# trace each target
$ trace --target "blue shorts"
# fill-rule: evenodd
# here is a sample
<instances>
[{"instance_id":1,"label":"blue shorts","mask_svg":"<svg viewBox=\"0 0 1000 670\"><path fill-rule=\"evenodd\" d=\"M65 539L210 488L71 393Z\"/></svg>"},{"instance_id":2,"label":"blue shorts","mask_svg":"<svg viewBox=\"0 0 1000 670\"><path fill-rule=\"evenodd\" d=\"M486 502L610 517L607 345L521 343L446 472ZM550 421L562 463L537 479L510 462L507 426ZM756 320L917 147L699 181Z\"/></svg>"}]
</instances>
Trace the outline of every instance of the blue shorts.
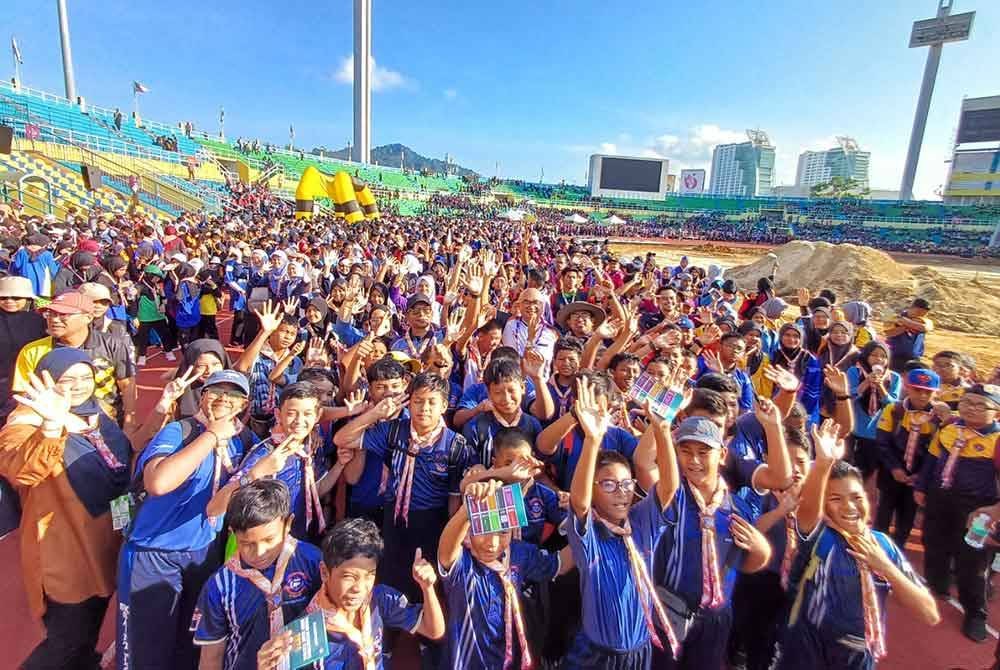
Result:
<instances>
[{"instance_id":1,"label":"blue shorts","mask_svg":"<svg viewBox=\"0 0 1000 670\"><path fill-rule=\"evenodd\" d=\"M119 561L116 651L116 666L118 670L198 670L199 653L193 642L193 614L202 586L222 563L217 543L192 551L164 551L143 549L127 543L122 548Z\"/></svg>"},{"instance_id":2,"label":"blue shorts","mask_svg":"<svg viewBox=\"0 0 1000 670\"><path fill-rule=\"evenodd\" d=\"M595 644L581 631L576 635L569 652L566 656L561 667L565 670L650 670L652 654L650 641L634 649L623 651L607 649Z\"/></svg>"},{"instance_id":3,"label":"blue shorts","mask_svg":"<svg viewBox=\"0 0 1000 670\"><path fill-rule=\"evenodd\" d=\"M794 626L787 627L781 632L773 670L797 670L803 668L814 670L874 670L875 665L874 657L867 649L863 638L840 638L821 632L809 623L800 622Z\"/></svg>"}]
</instances>

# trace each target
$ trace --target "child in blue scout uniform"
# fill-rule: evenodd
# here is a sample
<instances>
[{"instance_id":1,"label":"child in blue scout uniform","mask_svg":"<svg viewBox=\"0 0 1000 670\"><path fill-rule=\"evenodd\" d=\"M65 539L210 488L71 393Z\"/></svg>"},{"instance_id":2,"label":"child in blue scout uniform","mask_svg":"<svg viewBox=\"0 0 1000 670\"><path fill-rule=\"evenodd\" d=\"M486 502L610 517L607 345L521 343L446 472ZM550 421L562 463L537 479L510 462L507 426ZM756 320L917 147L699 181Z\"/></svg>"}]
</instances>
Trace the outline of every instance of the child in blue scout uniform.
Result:
<instances>
[{"instance_id":1,"label":"child in blue scout uniform","mask_svg":"<svg viewBox=\"0 0 1000 670\"><path fill-rule=\"evenodd\" d=\"M289 491L284 483L275 479L263 479L249 484L232 495L227 508L226 520L236 539L238 553L211 577L203 588L193 617L194 641L201 649L199 670L257 670L257 652L263 645L301 614L321 585L320 566L322 558L319 548L297 540L289 534L292 522Z\"/></svg>"},{"instance_id":2,"label":"child in blue scout uniform","mask_svg":"<svg viewBox=\"0 0 1000 670\"><path fill-rule=\"evenodd\" d=\"M736 424L744 423L743 430L739 432L743 439L733 439L727 446L727 481L734 491L749 504L754 516L759 514L762 492L786 488L791 476L791 467L785 442L785 434L781 410L771 401L760 397L752 413L740 417ZM750 440L745 437L748 433L760 436L760 440ZM735 452L730 455L730 448Z\"/></svg>"},{"instance_id":3,"label":"child in blue scout uniform","mask_svg":"<svg viewBox=\"0 0 1000 670\"><path fill-rule=\"evenodd\" d=\"M994 504L998 500L997 477L998 444L1000 440L1000 424L996 421L1000 410L1000 387L992 385L976 385L968 389L959 402L959 419L940 428L931 442L916 485L915 499L924 509L925 576L931 589L941 595L949 593L951 579L950 566L954 560L960 603L966 611L963 632L971 639L982 642L987 636L985 625L987 613L986 575L991 553L971 548L963 539L970 514L978 508Z\"/></svg>"},{"instance_id":4,"label":"child in blue scout uniform","mask_svg":"<svg viewBox=\"0 0 1000 670\"><path fill-rule=\"evenodd\" d=\"M420 549L415 552L411 573L423 596L423 606L410 604L405 595L383 584L375 584L376 568L384 553L383 541L376 526L366 519L347 519L335 525L324 540L322 549L323 559L320 569L323 584L306 609L307 613L322 612L325 621L330 652L320 665L323 670L386 670L391 651L384 642L387 629L403 630L432 639L439 639L445 634L445 619L434 587L437 577L433 566L421 557ZM257 654L258 670L277 670L283 658L295 645L290 633L285 633L272 638Z\"/></svg>"},{"instance_id":5,"label":"child in blue scout uniform","mask_svg":"<svg viewBox=\"0 0 1000 670\"><path fill-rule=\"evenodd\" d=\"M501 670L531 667L540 649L530 643L539 637L524 621L533 613L523 611L528 604L522 597L522 590L532 583L545 583L573 568L573 562L568 547L558 554L551 554L528 543L512 540L512 531L470 536L470 521L464 504L445 526L439 544L438 559L448 601L449 659L447 667L453 670ZM504 483L493 478L489 481L470 483L464 493L473 500L484 501L495 494Z\"/></svg>"},{"instance_id":6,"label":"child in blue scout uniform","mask_svg":"<svg viewBox=\"0 0 1000 670\"><path fill-rule=\"evenodd\" d=\"M308 382L297 382L282 389L278 402L277 423L269 438L253 449L246 457L240 467L242 476L275 450L286 437L293 436L302 449L286 461L278 472L264 472L264 476L273 476L284 482L290 491L293 517L291 534L297 539L308 540L322 537L327 527L320 500L334 485L344 466L338 462L331 470L330 463L332 444L330 436L322 431L318 424L322 408L318 389Z\"/></svg>"},{"instance_id":7,"label":"child in blue scout uniform","mask_svg":"<svg viewBox=\"0 0 1000 670\"><path fill-rule=\"evenodd\" d=\"M543 419L546 425L561 417L571 409L573 402L573 382L576 374L579 370L584 348L584 344L581 339L570 336L564 336L555 343L552 367L553 373L547 383L550 395L554 402L554 411L552 415Z\"/></svg>"},{"instance_id":8,"label":"child in blue scout uniform","mask_svg":"<svg viewBox=\"0 0 1000 670\"><path fill-rule=\"evenodd\" d=\"M383 582L408 594L413 599L420 598L409 577L409 558L418 547L429 560L436 560L436 541L447 520L461 502L459 487L462 477L473 459L464 438L446 427L443 418L447 405L448 382L433 373L420 373L411 382L409 398L410 417L390 419L400 411L404 398L388 397L350 422L334 436L337 448L352 447L357 453L344 469L348 482L357 482L369 457L389 467L383 526L387 555L380 568L380 577Z\"/></svg>"},{"instance_id":9,"label":"child in blue scout uniform","mask_svg":"<svg viewBox=\"0 0 1000 670\"><path fill-rule=\"evenodd\" d=\"M380 458L366 459L364 467L355 481L351 482L348 503L348 516L366 518L381 526L383 519L383 510L385 494L384 479L385 464ZM368 400L371 406L375 406L387 397L402 398L407 392L407 371L399 362L387 357L376 362L368 368L366 375L368 383ZM406 408L401 408L398 414L390 419L407 418L409 414Z\"/></svg>"},{"instance_id":10,"label":"child in blue scout uniform","mask_svg":"<svg viewBox=\"0 0 1000 670\"><path fill-rule=\"evenodd\" d=\"M722 432L716 423L706 417L690 417L681 422L673 434L677 460L670 463L673 472L664 474L660 464L661 476L670 476L674 491L662 511L663 530L652 557L654 581L657 595L667 612L680 647L675 654L666 649L653 651L653 669L660 670L713 668L722 667L733 617L731 599L738 572L753 573L765 567L771 554L767 540L751 525L754 517L747 502L730 492L719 470L726 456ZM770 403L768 424L777 423L778 410ZM783 433L773 433L784 450ZM790 471L786 453L783 467Z\"/></svg>"},{"instance_id":11,"label":"child in blue scout uniform","mask_svg":"<svg viewBox=\"0 0 1000 670\"><path fill-rule=\"evenodd\" d=\"M792 603L787 623L780 636L775 670L808 668L818 670L871 670L885 653L885 598L891 590L901 605L930 626L940 620L934 598L922 585L900 550L885 534L868 529L869 507L860 471L840 460L844 453L843 441L838 440L836 426L827 420L819 430L813 429L815 460L802 486L796 518L800 534L800 545L789 578L789 593Z\"/></svg>"},{"instance_id":12,"label":"child in blue scout uniform","mask_svg":"<svg viewBox=\"0 0 1000 670\"><path fill-rule=\"evenodd\" d=\"M140 669L186 670L197 667L198 657L188 630L195 604L204 582L220 565L221 557L214 542L220 527L208 512L208 503L228 481L254 439L238 419L247 406L249 385L245 376L231 369L214 372L203 384L199 411L194 417L166 425L150 442L136 461L134 484L146 494L137 512L119 559L118 591L119 607L116 659L118 670Z\"/></svg>"},{"instance_id":13,"label":"child in blue scout uniform","mask_svg":"<svg viewBox=\"0 0 1000 670\"><path fill-rule=\"evenodd\" d=\"M490 412L481 413L466 423L463 429L463 434L478 463L485 465L493 463L493 438L498 431L505 428L518 430L533 444L541 429L538 419L524 412L521 408L525 387L525 383L520 364L508 359L497 359L490 362L484 371L483 378L492 408Z\"/></svg>"},{"instance_id":14,"label":"child in blue scout uniform","mask_svg":"<svg viewBox=\"0 0 1000 670\"><path fill-rule=\"evenodd\" d=\"M653 415L646 431L654 434L656 457L646 457L657 462L660 476L655 489L643 500L632 506L636 485L630 462L621 453L599 449L611 418L606 395L596 393L591 378L581 374L578 383L574 411L584 432L582 452L574 472L570 494L572 514L566 521L569 546L580 573L583 624L562 664L566 669L650 670L651 641L677 652L678 648L650 576L651 553L667 522L665 512L679 485L672 444L666 425ZM665 629L657 633L654 626L658 620Z\"/></svg>"},{"instance_id":15,"label":"child in blue scout uniform","mask_svg":"<svg viewBox=\"0 0 1000 670\"><path fill-rule=\"evenodd\" d=\"M766 567L757 573L740 575L733 594L734 635L738 635L738 647L742 649L745 659L743 664L747 670L769 670L773 659L777 637L786 609L786 596L785 587L798 546L794 512L798 504L801 487L810 466L808 436L801 430L790 430L786 439L793 472L791 485L783 490L775 489L761 499L761 513L754 525L764 535L771 547L771 558Z\"/></svg>"},{"instance_id":16,"label":"child in blue scout uniform","mask_svg":"<svg viewBox=\"0 0 1000 670\"><path fill-rule=\"evenodd\" d=\"M913 494L913 487L920 472L927 449L938 428L942 411L946 418L950 412L946 405L934 402L935 395L940 386L940 379L934 371L920 368L909 371L903 384L903 399L884 407L878 423L876 438L881 465L877 479L879 494L874 528L887 533L894 521L893 539L898 546L904 547L912 529L917 509Z\"/></svg>"},{"instance_id":17,"label":"child in blue scout uniform","mask_svg":"<svg viewBox=\"0 0 1000 670\"><path fill-rule=\"evenodd\" d=\"M554 471L555 475L554 482L561 490L569 489L582 454L585 435L574 411L569 411L544 429L539 435L536 441L536 448L541 456ZM616 426L609 426L602 434L601 450L614 451L622 455L629 462L640 445L640 440L627 431ZM611 398L613 382L607 373L582 369L577 376L577 380L585 380L596 395L604 402ZM643 447L652 449L653 433L644 432L643 437L647 442Z\"/></svg>"},{"instance_id":18,"label":"child in blue scout uniform","mask_svg":"<svg viewBox=\"0 0 1000 670\"><path fill-rule=\"evenodd\" d=\"M458 430L463 428L465 424L480 413L487 412L491 409L487 387L484 382L478 382L469 386L462 392L454 417L454 424ZM506 346L499 346L492 351L486 365L500 359L510 360L520 365L521 357L514 348ZM527 376L525 380L525 388L522 398L521 409L526 412L530 412L537 399L537 388L531 378Z\"/></svg>"},{"instance_id":19,"label":"child in blue scout uniform","mask_svg":"<svg viewBox=\"0 0 1000 670\"><path fill-rule=\"evenodd\" d=\"M958 408L958 401L970 385L966 376L973 370L968 361L968 357L958 352L945 350L937 352L932 359L933 369L940 377L941 386L937 394L937 400L946 403L952 412L956 412Z\"/></svg>"}]
</instances>

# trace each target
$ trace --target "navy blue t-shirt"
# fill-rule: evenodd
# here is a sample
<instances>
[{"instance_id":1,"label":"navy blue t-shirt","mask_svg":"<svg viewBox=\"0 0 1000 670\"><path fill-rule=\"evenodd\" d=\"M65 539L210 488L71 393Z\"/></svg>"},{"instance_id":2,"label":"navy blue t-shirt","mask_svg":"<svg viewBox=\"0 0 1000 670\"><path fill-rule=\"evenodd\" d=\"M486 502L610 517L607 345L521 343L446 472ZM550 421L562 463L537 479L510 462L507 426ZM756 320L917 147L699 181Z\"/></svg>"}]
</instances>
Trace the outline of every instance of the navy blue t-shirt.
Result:
<instances>
[{"instance_id":1,"label":"navy blue t-shirt","mask_svg":"<svg viewBox=\"0 0 1000 670\"><path fill-rule=\"evenodd\" d=\"M505 429L491 412L479 414L465 424L462 433L468 443L476 462L490 468L493 461L493 438L500 430ZM534 447L537 436L541 431L541 424L534 416L522 411L521 417L516 426L511 427L524 435L530 446Z\"/></svg>"}]
</instances>

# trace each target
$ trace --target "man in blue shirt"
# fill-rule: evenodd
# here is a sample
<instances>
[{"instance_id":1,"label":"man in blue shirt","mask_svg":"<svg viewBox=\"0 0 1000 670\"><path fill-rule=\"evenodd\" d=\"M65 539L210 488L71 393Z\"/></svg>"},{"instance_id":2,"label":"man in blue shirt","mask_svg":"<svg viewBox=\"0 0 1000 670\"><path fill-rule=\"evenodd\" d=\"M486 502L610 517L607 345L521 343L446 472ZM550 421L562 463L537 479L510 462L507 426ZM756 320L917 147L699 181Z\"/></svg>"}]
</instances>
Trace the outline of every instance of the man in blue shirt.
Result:
<instances>
[{"instance_id":1,"label":"man in blue shirt","mask_svg":"<svg viewBox=\"0 0 1000 670\"><path fill-rule=\"evenodd\" d=\"M893 323L888 325L885 336L891 352L890 369L897 372L902 373L907 362L914 359L918 359L923 356L925 347L925 335L933 329L932 321L927 316L931 309L931 305L926 299L916 298L907 309L903 310Z\"/></svg>"},{"instance_id":2,"label":"man in blue shirt","mask_svg":"<svg viewBox=\"0 0 1000 670\"><path fill-rule=\"evenodd\" d=\"M118 670L195 670L199 658L187 631L201 586L222 562L215 542L219 527L209 513L209 503L224 486L252 444L252 435L237 418L246 409L249 386L245 376L231 369L213 373L203 384L199 412L192 418L170 423L155 435L136 461L135 487L144 491L144 497L133 521L119 560L117 650L116 657Z\"/></svg>"},{"instance_id":3,"label":"man in blue shirt","mask_svg":"<svg viewBox=\"0 0 1000 670\"><path fill-rule=\"evenodd\" d=\"M233 495L227 508L227 521L236 538L237 554L212 576L202 590L192 622L195 644L201 648L199 670L257 670L257 651L269 640L274 631L298 618L322 584L320 573L321 553L317 547L297 540L289 534L292 522L289 491L283 482L275 479L262 479L243 487Z\"/></svg>"},{"instance_id":4,"label":"man in blue shirt","mask_svg":"<svg viewBox=\"0 0 1000 670\"><path fill-rule=\"evenodd\" d=\"M60 265L48 248L50 241L46 234L36 233L28 236L25 245L17 251L11 259L9 271L11 275L26 277L31 281L35 296L48 299L52 297L52 281L60 269Z\"/></svg>"}]
</instances>

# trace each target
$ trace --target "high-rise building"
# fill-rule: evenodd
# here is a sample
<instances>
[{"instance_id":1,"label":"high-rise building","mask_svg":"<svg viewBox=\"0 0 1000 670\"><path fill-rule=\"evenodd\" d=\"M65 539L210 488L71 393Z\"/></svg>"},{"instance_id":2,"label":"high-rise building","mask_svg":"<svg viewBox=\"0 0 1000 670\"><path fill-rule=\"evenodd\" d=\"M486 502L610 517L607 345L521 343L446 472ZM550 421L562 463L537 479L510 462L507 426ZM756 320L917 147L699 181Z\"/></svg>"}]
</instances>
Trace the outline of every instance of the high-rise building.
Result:
<instances>
[{"instance_id":1,"label":"high-rise building","mask_svg":"<svg viewBox=\"0 0 1000 670\"><path fill-rule=\"evenodd\" d=\"M714 147L709 192L718 195L746 197L770 195L773 181L775 158L775 149L765 132L759 130L747 130L748 142L725 144Z\"/></svg>"},{"instance_id":2,"label":"high-rise building","mask_svg":"<svg viewBox=\"0 0 1000 670\"><path fill-rule=\"evenodd\" d=\"M859 150L855 139L848 137L837 137L838 147L823 151L806 151L799 155L795 186L808 188L815 185L828 182L835 177L857 180L866 189L869 185L870 152Z\"/></svg>"}]
</instances>

